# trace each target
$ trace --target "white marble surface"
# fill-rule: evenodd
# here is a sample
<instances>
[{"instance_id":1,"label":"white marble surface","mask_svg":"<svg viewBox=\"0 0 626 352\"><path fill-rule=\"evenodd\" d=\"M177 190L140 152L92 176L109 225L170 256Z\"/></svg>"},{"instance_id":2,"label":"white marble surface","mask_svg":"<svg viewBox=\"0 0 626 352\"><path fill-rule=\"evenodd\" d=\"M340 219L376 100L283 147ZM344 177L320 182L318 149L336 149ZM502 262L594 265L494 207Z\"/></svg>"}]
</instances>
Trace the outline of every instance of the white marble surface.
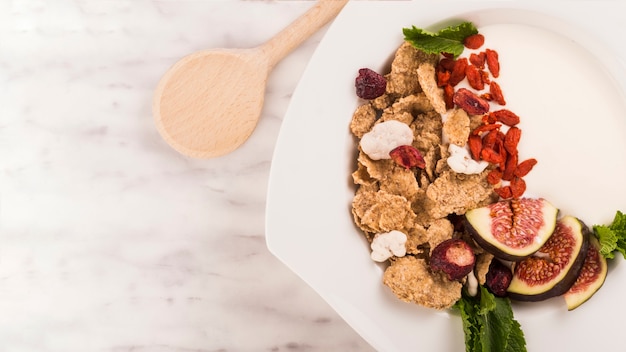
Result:
<instances>
[{"instance_id":1,"label":"white marble surface","mask_svg":"<svg viewBox=\"0 0 626 352\"><path fill-rule=\"evenodd\" d=\"M313 5L313 1L274 1L110 0L60 1L0 1L0 352L98 352L279 351L361 351L372 350L319 296L268 252L264 237L264 215L268 175L275 141L292 92L325 30L318 33L280 63L270 76L264 109L257 131L243 147L225 157L209 160L191 160L170 149L157 133L151 115L152 91L165 70L182 56L200 49L218 47L250 47L262 43Z\"/></svg>"}]
</instances>

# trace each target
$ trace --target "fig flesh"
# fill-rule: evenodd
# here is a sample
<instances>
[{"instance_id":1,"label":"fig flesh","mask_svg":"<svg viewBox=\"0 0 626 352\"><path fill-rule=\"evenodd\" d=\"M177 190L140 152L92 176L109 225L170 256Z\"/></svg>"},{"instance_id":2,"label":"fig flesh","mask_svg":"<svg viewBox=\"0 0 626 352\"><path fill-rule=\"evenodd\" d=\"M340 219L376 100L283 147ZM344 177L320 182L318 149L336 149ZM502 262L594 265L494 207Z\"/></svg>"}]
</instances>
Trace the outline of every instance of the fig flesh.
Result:
<instances>
[{"instance_id":1,"label":"fig flesh","mask_svg":"<svg viewBox=\"0 0 626 352\"><path fill-rule=\"evenodd\" d=\"M514 264L513 278L507 290L510 298L525 301L538 301L564 294L574 283L578 277L587 253L589 230L580 220L572 216L566 216L558 220L553 234L537 253L519 262Z\"/></svg>"},{"instance_id":2,"label":"fig flesh","mask_svg":"<svg viewBox=\"0 0 626 352\"><path fill-rule=\"evenodd\" d=\"M564 295L568 310L572 310L578 307L592 297L598 291L605 281L607 275L608 269L606 258L601 255L600 250L600 244L595 236L590 236L589 241L589 247L580 273L576 281L573 285Z\"/></svg>"},{"instance_id":3,"label":"fig flesh","mask_svg":"<svg viewBox=\"0 0 626 352\"><path fill-rule=\"evenodd\" d=\"M516 198L502 201L467 211L465 215L467 229L477 243L486 250L498 258L509 261L519 261L533 254L547 241L554 229L559 210L546 200L542 198Z\"/></svg>"}]
</instances>

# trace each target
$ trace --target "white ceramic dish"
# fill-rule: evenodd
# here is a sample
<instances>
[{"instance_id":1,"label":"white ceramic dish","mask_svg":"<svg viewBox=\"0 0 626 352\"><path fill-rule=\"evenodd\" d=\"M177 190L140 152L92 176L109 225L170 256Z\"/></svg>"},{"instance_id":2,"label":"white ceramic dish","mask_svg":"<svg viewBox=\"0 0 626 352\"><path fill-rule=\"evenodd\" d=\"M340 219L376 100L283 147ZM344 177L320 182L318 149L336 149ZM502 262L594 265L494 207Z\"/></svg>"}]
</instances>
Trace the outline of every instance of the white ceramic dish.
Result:
<instances>
[{"instance_id":1,"label":"white ceramic dish","mask_svg":"<svg viewBox=\"0 0 626 352\"><path fill-rule=\"evenodd\" d=\"M624 92L626 85L626 42L619 33L626 16L619 1L517 2L451 2L450 1L350 2L329 29L312 58L294 95L280 132L271 170L266 217L267 248L313 288L359 333L376 349L382 351L463 351L464 347L460 318L447 312L436 311L401 302L381 283L383 267L370 260L367 243L352 221L350 206L354 191L350 176L355 167L355 141L349 133L349 121L359 101L355 96L353 82L359 68L366 67L382 71L403 39L401 29L413 25L432 29L463 20L473 21L487 38L487 45L499 51L502 70L498 80L504 91L508 107L522 117L522 155L538 159L539 163L526 179L529 194L547 197L565 213L578 216L589 224L610 222L617 208L626 211L626 103ZM569 313L559 298L532 304L514 304L515 314L525 333L529 351L577 351L615 348L622 333L621 317L626 316L626 306L622 298L626 285L626 267L620 259L612 262L606 284L591 300L576 310Z\"/></svg>"}]
</instances>

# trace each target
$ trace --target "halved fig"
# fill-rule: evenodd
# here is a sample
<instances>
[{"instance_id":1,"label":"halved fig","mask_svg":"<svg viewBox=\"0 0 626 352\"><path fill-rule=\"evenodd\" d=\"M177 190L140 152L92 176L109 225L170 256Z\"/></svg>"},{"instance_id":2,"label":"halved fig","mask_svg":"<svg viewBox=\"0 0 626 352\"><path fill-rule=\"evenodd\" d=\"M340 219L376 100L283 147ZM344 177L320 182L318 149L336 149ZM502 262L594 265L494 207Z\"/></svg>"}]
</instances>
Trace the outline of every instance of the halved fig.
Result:
<instances>
[{"instance_id":1,"label":"halved fig","mask_svg":"<svg viewBox=\"0 0 626 352\"><path fill-rule=\"evenodd\" d=\"M589 230L580 220L572 216L566 216L558 220L554 231L547 242L534 255L514 264L513 278L507 290L510 298L525 301L539 301L563 294L569 290L578 277L587 253Z\"/></svg>"},{"instance_id":2,"label":"halved fig","mask_svg":"<svg viewBox=\"0 0 626 352\"><path fill-rule=\"evenodd\" d=\"M557 208L543 198L514 198L467 211L465 217L468 231L479 245L497 257L509 261L519 261L533 254L547 241L554 229L558 212Z\"/></svg>"},{"instance_id":3,"label":"halved fig","mask_svg":"<svg viewBox=\"0 0 626 352\"><path fill-rule=\"evenodd\" d=\"M573 310L588 300L598 291L605 281L607 275L608 269L606 258L601 255L599 242L595 236L589 236L589 247L580 273L577 279L573 285L564 295L568 310Z\"/></svg>"}]
</instances>

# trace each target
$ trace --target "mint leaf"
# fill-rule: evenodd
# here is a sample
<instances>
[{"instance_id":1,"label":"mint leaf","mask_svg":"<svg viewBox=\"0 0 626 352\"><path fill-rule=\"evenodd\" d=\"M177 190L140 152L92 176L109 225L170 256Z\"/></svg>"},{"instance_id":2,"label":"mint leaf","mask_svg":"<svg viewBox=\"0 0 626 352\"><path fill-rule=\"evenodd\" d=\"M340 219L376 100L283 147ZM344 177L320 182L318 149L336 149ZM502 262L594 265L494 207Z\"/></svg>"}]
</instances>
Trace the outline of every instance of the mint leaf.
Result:
<instances>
[{"instance_id":1,"label":"mint leaf","mask_svg":"<svg viewBox=\"0 0 626 352\"><path fill-rule=\"evenodd\" d=\"M617 241L618 239L614 232L607 226L601 225L597 225L593 226L594 232L599 239L600 247L600 252L602 256L608 259L614 259L614 252L617 247Z\"/></svg>"},{"instance_id":2,"label":"mint leaf","mask_svg":"<svg viewBox=\"0 0 626 352\"><path fill-rule=\"evenodd\" d=\"M403 32L405 39L415 47L427 53L432 54L448 53L453 54L456 59L464 50L463 40L470 35L477 34L478 31L472 22L464 22L458 25L447 27L435 33L429 32L425 30L412 26L412 28L403 28Z\"/></svg>"},{"instance_id":3,"label":"mint leaf","mask_svg":"<svg viewBox=\"0 0 626 352\"><path fill-rule=\"evenodd\" d=\"M593 230L600 243L600 252L606 259L614 259L614 252L617 251L621 253L626 259L626 214L625 214L618 210L611 225L594 225Z\"/></svg>"},{"instance_id":4,"label":"mint leaf","mask_svg":"<svg viewBox=\"0 0 626 352\"><path fill-rule=\"evenodd\" d=\"M487 352L492 351L515 352L526 352L526 346L525 339L520 324L514 319L510 301L506 298L496 297L485 288L480 286L480 297L475 297L467 296L465 293L455 306L460 311L465 335L466 352Z\"/></svg>"}]
</instances>

